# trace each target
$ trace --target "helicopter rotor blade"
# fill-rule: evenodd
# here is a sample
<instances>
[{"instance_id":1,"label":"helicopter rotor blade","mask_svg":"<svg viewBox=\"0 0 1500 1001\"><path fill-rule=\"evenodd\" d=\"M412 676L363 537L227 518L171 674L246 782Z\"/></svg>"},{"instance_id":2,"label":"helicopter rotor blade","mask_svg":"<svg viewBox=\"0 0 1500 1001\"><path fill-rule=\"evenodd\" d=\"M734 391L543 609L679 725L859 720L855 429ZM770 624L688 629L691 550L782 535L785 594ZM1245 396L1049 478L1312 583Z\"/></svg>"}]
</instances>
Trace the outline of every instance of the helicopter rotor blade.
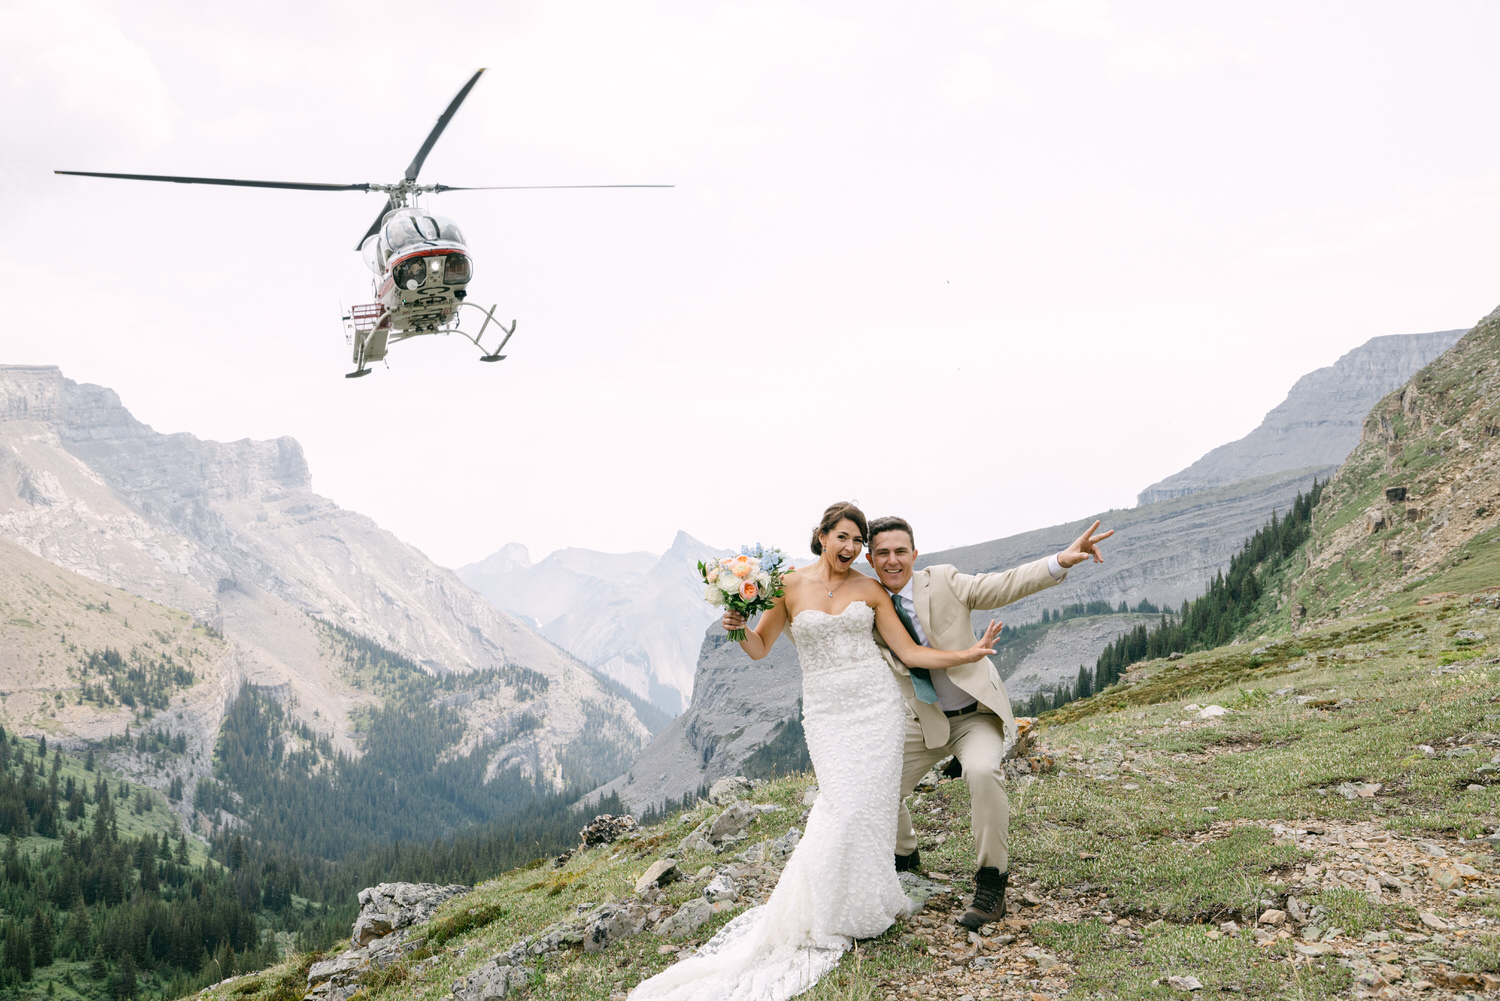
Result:
<instances>
[{"instance_id":1,"label":"helicopter rotor blade","mask_svg":"<svg viewBox=\"0 0 1500 1001\"><path fill-rule=\"evenodd\" d=\"M356 251L361 250L365 241L379 231L385 214L398 206L395 196L390 194L385 205L377 215L373 223L355 246Z\"/></svg>"},{"instance_id":2,"label":"helicopter rotor blade","mask_svg":"<svg viewBox=\"0 0 1500 1001\"><path fill-rule=\"evenodd\" d=\"M438 193L449 191L488 190L532 190L589 189L646 188L676 188L671 184L610 184L606 185L524 185L502 186L456 186L434 185L433 190Z\"/></svg>"},{"instance_id":3,"label":"helicopter rotor blade","mask_svg":"<svg viewBox=\"0 0 1500 1001\"><path fill-rule=\"evenodd\" d=\"M460 106L486 69L481 67L462 88L439 118L427 138L406 170L404 178L408 181L415 181L424 162L436 142Z\"/></svg>"},{"instance_id":4,"label":"helicopter rotor blade","mask_svg":"<svg viewBox=\"0 0 1500 1001\"><path fill-rule=\"evenodd\" d=\"M368 191L372 188L369 183L353 184L334 184L303 182L263 181L240 179L96 172L69 171L57 170L54 174L190 184L203 184L301 190L337 191L348 190Z\"/></svg>"}]
</instances>

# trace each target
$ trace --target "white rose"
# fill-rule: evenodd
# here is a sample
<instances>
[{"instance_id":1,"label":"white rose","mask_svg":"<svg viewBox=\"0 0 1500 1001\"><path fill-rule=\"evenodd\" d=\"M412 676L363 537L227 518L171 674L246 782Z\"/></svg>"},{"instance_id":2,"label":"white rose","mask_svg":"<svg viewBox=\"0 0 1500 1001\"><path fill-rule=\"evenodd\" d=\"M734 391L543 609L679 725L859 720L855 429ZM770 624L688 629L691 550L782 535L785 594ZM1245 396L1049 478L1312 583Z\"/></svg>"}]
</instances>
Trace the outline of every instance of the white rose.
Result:
<instances>
[{"instance_id":1,"label":"white rose","mask_svg":"<svg viewBox=\"0 0 1500 1001\"><path fill-rule=\"evenodd\" d=\"M704 596L706 601L710 604L716 606L720 606L724 604L725 600L725 594L716 584L708 584L705 588Z\"/></svg>"},{"instance_id":2,"label":"white rose","mask_svg":"<svg viewBox=\"0 0 1500 1001\"><path fill-rule=\"evenodd\" d=\"M771 577L769 573L760 570L755 576L755 580L759 588L763 590L768 589L771 583Z\"/></svg>"}]
</instances>

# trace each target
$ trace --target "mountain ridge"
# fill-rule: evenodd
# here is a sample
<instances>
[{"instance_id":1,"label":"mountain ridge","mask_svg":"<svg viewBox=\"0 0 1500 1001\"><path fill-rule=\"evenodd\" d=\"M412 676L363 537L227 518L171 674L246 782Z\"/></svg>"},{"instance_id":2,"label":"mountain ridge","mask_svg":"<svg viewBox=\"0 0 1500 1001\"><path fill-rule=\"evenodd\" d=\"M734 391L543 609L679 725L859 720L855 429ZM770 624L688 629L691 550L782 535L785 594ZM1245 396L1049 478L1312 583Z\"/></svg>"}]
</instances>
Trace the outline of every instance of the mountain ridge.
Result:
<instances>
[{"instance_id":1,"label":"mountain ridge","mask_svg":"<svg viewBox=\"0 0 1500 1001\"><path fill-rule=\"evenodd\" d=\"M1376 336L1345 353L1333 364L1305 374L1295 382L1284 400L1265 415L1260 424L1244 437L1211 450L1188 467L1145 488L1138 496L1138 505L1165 500L1248 478L1291 468L1338 466L1359 441L1364 417L1379 398L1404 383L1410 375L1449 349L1467 331L1454 330L1417 334Z\"/></svg>"},{"instance_id":2,"label":"mountain ridge","mask_svg":"<svg viewBox=\"0 0 1500 1001\"><path fill-rule=\"evenodd\" d=\"M314 493L305 456L295 440L213 442L185 433L162 435L134 418L111 389L74 383L53 366L0 366L0 537L77 574L177 608L223 632L242 678L272 688L285 685L304 716L346 753L357 749L349 714L370 697L352 686L339 662L325 651L313 619L323 619L405 655L435 676L498 669L507 680L463 707L465 723L478 744L494 740L493 761L509 761L506 739L517 713L534 715L544 724L515 746L536 781L551 789L606 779L603 761L642 747L648 734L626 699L612 693L571 657L367 518ZM593 763L565 750L581 740L618 747ZM548 679L547 692L531 700L529 671ZM198 725L212 730L219 720L205 717Z\"/></svg>"}]
</instances>

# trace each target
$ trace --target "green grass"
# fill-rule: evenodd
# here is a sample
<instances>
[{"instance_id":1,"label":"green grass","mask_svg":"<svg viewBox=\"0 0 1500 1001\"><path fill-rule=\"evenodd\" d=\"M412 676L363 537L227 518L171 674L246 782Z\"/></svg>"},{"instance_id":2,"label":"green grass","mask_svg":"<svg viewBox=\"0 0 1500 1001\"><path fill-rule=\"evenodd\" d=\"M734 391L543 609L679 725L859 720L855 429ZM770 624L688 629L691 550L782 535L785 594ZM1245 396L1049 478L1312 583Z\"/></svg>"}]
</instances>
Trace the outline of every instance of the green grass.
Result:
<instances>
[{"instance_id":1,"label":"green grass","mask_svg":"<svg viewBox=\"0 0 1500 1001\"><path fill-rule=\"evenodd\" d=\"M1332 957L1292 964L1290 941L1263 945L1215 931L1219 921L1255 919L1267 898L1284 900L1310 853L1272 837L1272 821L1374 821L1398 834L1476 836L1500 815L1500 784L1467 792L1486 756L1455 758L1421 753L1418 745L1500 729L1500 672L1489 666L1440 665L1461 628L1500 633L1500 611L1477 616L1466 602L1379 613L1276 643L1257 654L1248 644L1145 665L1145 680L1048 715L1039 738L1053 753L1059 771L1011 788L1012 905L1021 939L1049 951L1071 968L1069 998L1180 998L1163 978L1191 974L1205 984L1198 998L1347 998L1352 975ZM360 1001L439 1001L454 980L515 942L591 905L630 896L638 875L714 810L701 804L625 842L577 854L559 871L544 863L504 874L445 906L428 925L436 968L413 975L420 952L364 983ZM928 911L861 946L807 996L816 1001L877 1001L915 982L935 983L949 963L928 954L924 928L948 926L959 896L938 896ZM542 964L526 996L542 1001L585 1001L622 993L675 960L657 952L664 940L646 933L590 956L575 948ZM969 798L963 781L949 781L911 800L926 869L947 874L962 891L977 864L968 832ZM1306 905L1325 908L1320 923L1351 935L1416 928L1416 912L1393 899L1376 907L1361 892L1297 890ZM789 776L757 789L756 800L786 807L757 820L744 847L800 825L801 793L812 776ZM1467 971L1496 968L1495 940L1474 936L1429 948ZM274 1001L268 989L307 957L294 957L249 988L226 985L205 993L220 1001ZM1089 900L1077 919L1055 920L1049 907L1026 908L1016 898L1028 888L1053 901ZM1186 702L1227 705L1236 711L1211 727L1182 728ZM1465 914L1500 920L1500 897L1477 893L1462 901ZM1331 790L1343 781L1383 785L1375 799L1347 800ZM678 862L685 874L728 859L689 851ZM698 894L703 884L681 881L665 891L674 905ZM702 943L734 915L717 916L685 944ZM1045 990L1014 982L1036 973L996 973L1018 990ZM1495 643L1488 639L1463 648L1494 658ZM1108 923L1128 916L1137 935Z\"/></svg>"}]
</instances>

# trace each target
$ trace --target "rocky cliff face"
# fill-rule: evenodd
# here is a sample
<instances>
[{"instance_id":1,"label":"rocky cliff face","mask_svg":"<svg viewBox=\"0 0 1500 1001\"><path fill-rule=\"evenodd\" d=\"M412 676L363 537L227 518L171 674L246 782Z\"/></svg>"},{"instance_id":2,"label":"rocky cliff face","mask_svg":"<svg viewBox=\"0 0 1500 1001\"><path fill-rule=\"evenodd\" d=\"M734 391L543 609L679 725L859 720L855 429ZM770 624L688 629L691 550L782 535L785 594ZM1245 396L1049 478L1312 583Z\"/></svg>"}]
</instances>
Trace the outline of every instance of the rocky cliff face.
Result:
<instances>
[{"instance_id":1,"label":"rocky cliff face","mask_svg":"<svg viewBox=\"0 0 1500 1001\"><path fill-rule=\"evenodd\" d=\"M1438 591L1470 591L1500 586L1500 309L1495 310L1444 354L1376 404L1364 420L1361 440L1326 490L1315 514L1306 567L1282 588L1285 595L1268 627L1275 630L1298 629L1357 611L1377 601L1397 607Z\"/></svg>"},{"instance_id":2,"label":"rocky cliff face","mask_svg":"<svg viewBox=\"0 0 1500 1001\"><path fill-rule=\"evenodd\" d=\"M354 691L321 653L310 616L327 620L410 657L434 673L523 668L547 677L540 747L527 752L539 778L555 786L587 776L566 776L558 753L584 734L628 748L642 745L646 732L631 708L574 660L370 520L313 493L305 457L295 440L211 442L187 434L161 435L134 419L111 390L67 381L55 367L0 366L0 538L83 576L180 609L222 630L245 677L256 684L287 685L303 711L350 751L349 709L370 696ZM503 719L517 698L502 686L471 712L473 720Z\"/></svg>"},{"instance_id":3,"label":"rocky cliff face","mask_svg":"<svg viewBox=\"0 0 1500 1001\"><path fill-rule=\"evenodd\" d=\"M532 566L523 547L513 543L484 560L458 569L458 575L499 607L537 621L543 635L616 682L673 716L685 710L694 689L694 672L704 627L718 616L703 600L696 573L696 562L726 554L680 531L670 548L658 558L648 553L607 554L577 549L561 550Z\"/></svg>"},{"instance_id":4,"label":"rocky cliff face","mask_svg":"<svg viewBox=\"0 0 1500 1001\"><path fill-rule=\"evenodd\" d=\"M1284 401L1267 414L1261 425L1245 437L1212 450L1189 467L1141 491L1137 502L1143 505L1190 494L1255 476L1308 467L1337 466L1358 443L1363 419L1375 403L1453 345L1465 331L1455 330L1432 333L1375 337L1342 356L1335 364L1309 373L1296 382Z\"/></svg>"},{"instance_id":5,"label":"rocky cliff face","mask_svg":"<svg viewBox=\"0 0 1500 1001\"><path fill-rule=\"evenodd\" d=\"M617 793L628 808L637 813L693 792L724 777L736 774L745 758L763 745L780 722L798 716L802 683L800 665L788 631L763 661L751 661L716 622L707 628L697 660L691 705L668 728L659 732L626 773L595 792L594 796Z\"/></svg>"}]
</instances>

